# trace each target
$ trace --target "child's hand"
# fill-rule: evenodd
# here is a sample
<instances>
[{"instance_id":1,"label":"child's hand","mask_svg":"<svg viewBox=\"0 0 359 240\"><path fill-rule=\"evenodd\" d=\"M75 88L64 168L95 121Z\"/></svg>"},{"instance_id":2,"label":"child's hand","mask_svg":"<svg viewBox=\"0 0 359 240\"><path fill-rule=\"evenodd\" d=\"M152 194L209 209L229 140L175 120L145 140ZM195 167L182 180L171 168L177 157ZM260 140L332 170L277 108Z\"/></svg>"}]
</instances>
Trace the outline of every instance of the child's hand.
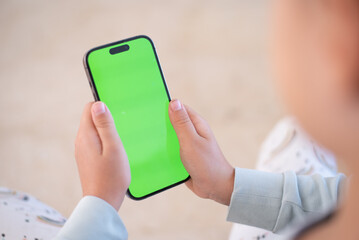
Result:
<instances>
[{"instance_id":1,"label":"child's hand","mask_svg":"<svg viewBox=\"0 0 359 240\"><path fill-rule=\"evenodd\" d=\"M169 110L169 117L179 139L181 160L191 177L186 184L195 194L202 198L208 198L226 205L230 204L231 195L233 191L234 179L234 169L226 160L222 153L210 128L206 121L202 118L190 108L181 104L178 100L174 100L170 103Z\"/></svg>"},{"instance_id":2,"label":"child's hand","mask_svg":"<svg viewBox=\"0 0 359 240\"><path fill-rule=\"evenodd\" d=\"M118 211L123 201L126 192L130 183L130 170L127 156L117 132L111 114L103 102L96 102L87 104L84 110L81 121L75 144L75 157L77 162L83 193L84 196L89 195L98 197L106 201L110 204Z\"/></svg>"}]
</instances>

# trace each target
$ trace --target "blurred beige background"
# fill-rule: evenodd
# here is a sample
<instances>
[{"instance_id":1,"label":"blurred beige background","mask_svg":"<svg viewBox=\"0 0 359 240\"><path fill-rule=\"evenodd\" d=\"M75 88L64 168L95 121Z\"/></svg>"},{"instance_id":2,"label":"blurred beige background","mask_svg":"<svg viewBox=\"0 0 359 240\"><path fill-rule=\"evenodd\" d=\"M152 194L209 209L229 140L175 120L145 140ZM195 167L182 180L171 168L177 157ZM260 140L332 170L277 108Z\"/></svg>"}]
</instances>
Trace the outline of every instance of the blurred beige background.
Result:
<instances>
[{"instance_id":1,"label":"blurred beige background","mask_svg":"<svg viewBox=\"0 0 359 240\"><path fill-rule=\"evenodd\" d=\"M141 34L149 35L155 43L171 95L190 105L199 112L209 121L226 156L233 165L249 168L254 167L258 149L266 134L282 114L269 77L267 48L269 1L253 0L201 1L186 0L176 1L150 1L142 0L122 1L116 0L95 1L91 0L83 1L26 1L0 0L0 9L0 185L28 192L62 212L65 216L69 215L82 194L73 154L75 137L81 112L85 103L93 99L82 65L82 56L90 48L106 43ZM132 239L227 239L231 225L225 221L227 208L210 201L197 198L184 186L180 186L143 201L137 202L126 199L120 211Z\"/></svg>"}]
</instances>

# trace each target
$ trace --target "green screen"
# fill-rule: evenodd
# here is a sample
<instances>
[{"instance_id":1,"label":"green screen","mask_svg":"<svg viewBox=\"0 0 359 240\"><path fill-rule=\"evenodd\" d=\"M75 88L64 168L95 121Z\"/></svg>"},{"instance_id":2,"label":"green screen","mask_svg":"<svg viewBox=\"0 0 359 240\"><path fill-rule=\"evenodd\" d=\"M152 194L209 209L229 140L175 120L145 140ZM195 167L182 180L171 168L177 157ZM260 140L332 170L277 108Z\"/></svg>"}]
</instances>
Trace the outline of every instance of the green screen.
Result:
<instances>
[{"instance_id":1,"label":"green screen","mask_svg":"<svg viewBox=\"0 0 359 240\"><path fill-rule=\"evenodd\" d=\"M175 132L169 120L168 113L169 98L152 42L147 37L137 37L114 45L97 48L89 52L87 56L87 62L99 99L107 105L113 116L118 133L123 143L129 160L131 172L131 183L129 187L130 196L137 198L141 198L182 181L186 179L188 175L180 160L179 145ZM110 49L128 44L129 50L110 55Z\"/></svg>"}]
</instances>

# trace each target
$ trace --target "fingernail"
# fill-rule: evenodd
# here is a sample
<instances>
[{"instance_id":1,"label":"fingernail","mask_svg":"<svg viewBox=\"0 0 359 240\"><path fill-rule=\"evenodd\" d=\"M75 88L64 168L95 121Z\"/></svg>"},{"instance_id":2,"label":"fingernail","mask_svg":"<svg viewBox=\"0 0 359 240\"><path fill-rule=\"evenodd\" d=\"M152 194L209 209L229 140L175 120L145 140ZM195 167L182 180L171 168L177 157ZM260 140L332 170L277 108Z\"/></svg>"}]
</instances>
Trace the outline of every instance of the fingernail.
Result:
<instances>
[{"instance_id":1,"label":"fingernail","mask_svg":"<svg viewBox=\"0 0 359 240\"><path fill-rule=\"evenodd\" d=\"M181 109L182 107L182 106L179 100L175 99L177 100L170 101L172 102L170 103L172 111L177 111Z\"/></svg>"},{"instance_id":2,"label":"fingernail","mask_svg":"<svg viewBox=\"0 0 359 240\"><path fill-rule=\"evenodd\" d=\"M92 108L95 115L97 115L101 114L105 112L105 106L103 102L97 102L95 103L94 103Z\"/></svg>"}]
</instances>

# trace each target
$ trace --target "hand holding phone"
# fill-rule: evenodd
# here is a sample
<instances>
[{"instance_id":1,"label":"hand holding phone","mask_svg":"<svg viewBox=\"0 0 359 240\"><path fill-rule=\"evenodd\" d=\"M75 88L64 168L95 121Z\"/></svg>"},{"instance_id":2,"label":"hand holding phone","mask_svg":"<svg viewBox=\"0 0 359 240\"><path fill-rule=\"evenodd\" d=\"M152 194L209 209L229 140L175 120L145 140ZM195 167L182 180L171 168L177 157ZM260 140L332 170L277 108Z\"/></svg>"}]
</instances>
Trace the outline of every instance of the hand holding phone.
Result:
<instances>
[{"instance_id":1,"label":"hand holding phone","mask_svg":"<svg viewBox=\"0 0 359 240\"><path fill-rule=\"evenodd\" d=\"M181 148L180 149L181 159L186 169L189 173L191 177L186 183L187 187L191 189L196 195L202 198L210 199L225 205L229 205L234 185L234 177L235 173L234 169L225 158L218 145L214 135L206 121L193 110L190 107L182 105L177 99L170 103L169 114L170 119L178 137Z\"/></svg>"},{"instance_id":2,"label":"hand holding phone","mask_svg":"<svg viewBox=\"0 0 359 240\"><path fill-rule=\"evenodd\" d=\"M118 131L129 159L132 180L128 190L128 195L134 199L142 199L184 182L189 179L187 186L200 197L212 199L228 206L233 189L234 175L234 169L225 159L207 123L197 114L193 110L187 109L177 101L173 101L169 110L170 97L152 41L147 36L139 36L92 49L85 55L84 62L95 100L100 100L106 103L113 116ZM192 175L190 179L188 172Z\"/></svg>"},{"instance_id":3,"label":"hand holding phone","mask_svg":"<svg viewBox=\"0 0 359 240\"><path fill-rule=\"evenodd\" d=\"M130 183L130 170L126 153L124 149L121 141L117 133L111 114L106 106L101 102L91 103L86 105L82 115L81 121L75 143L75 156L78 167L83 193L83 196L95 196L104 200L114 207L118 211L121 205L127 190Z\"/></svg>"}]
</instances>

